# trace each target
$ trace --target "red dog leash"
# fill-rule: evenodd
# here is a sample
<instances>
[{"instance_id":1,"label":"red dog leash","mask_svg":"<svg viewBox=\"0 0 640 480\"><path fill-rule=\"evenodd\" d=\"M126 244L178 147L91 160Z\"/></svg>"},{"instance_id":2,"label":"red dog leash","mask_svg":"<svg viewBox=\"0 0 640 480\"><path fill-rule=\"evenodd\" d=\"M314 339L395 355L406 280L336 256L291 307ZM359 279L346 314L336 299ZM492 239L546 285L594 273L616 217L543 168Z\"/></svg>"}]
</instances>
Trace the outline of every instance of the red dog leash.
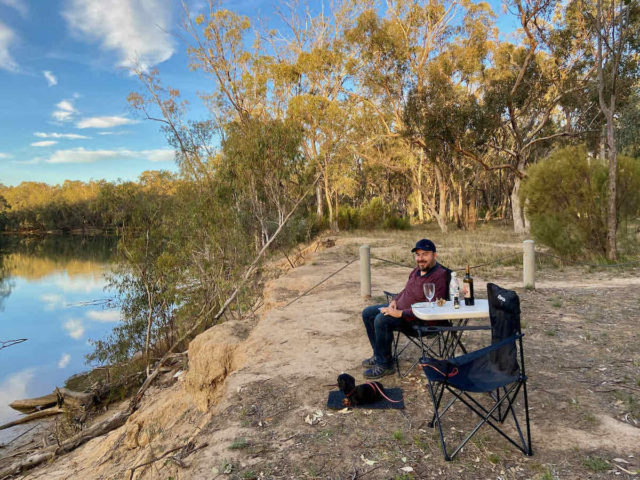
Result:
<instances>
[{"instance_id":1,"label":"red dog leash","mask_svg":"<svg viewBox=\"0 0 640 480\"><path fill-rule=\"evenodd\" d=\"M452 373L446 374L444 373L440 370L434 366L430 364L422 364L421 362L420 366L423 367L428 367L433 369L439 373L444 377L452 377L458 374L458 368L454 367L451 372Z\"/></svg>"},{"instance_id":2,"label":"red dog leash","mask_svg":"<svg viewBox=\"0 0 640 480\"><path fill-rule=\"evenodd\" d=\"M366 385L370 386L374 391L378 393L384 398L388 401L394 403L401 403L401 400L396 401L391 399L385 395L385 394L376 383L371 382L367 382ZM355 388L349 393L345 395L348 399L354 393L356 389Z\"/></svg>"},{"instance_id":3,"label":"red dog leash","mask_svg":"<svg viewBox=\"0 0 640 480\"><path fill-rule=\"evenodd\" d=\"M374 392L377 392L384 398L388 401L394 403L401 403L401 400L396 401L391 399L385 395L385 394L382 390L378 385L378 384L372 382L368 382L367 385L371 386L373 388Z\"/></svg>"}]
</instances>

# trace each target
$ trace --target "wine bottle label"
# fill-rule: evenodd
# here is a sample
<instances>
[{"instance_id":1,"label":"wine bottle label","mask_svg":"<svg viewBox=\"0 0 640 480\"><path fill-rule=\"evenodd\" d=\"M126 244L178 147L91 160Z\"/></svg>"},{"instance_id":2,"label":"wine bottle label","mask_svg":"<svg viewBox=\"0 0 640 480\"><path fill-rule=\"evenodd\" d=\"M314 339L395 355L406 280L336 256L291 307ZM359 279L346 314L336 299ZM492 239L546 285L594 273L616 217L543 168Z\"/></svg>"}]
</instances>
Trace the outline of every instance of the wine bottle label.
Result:
<instances>
[{"instance_id":1,"label":"wine bottle label","mask_svg":"<svg viewBox=\"0 0 640 480\"><path fill-rule=\"evenodd\" d=\"M470 298L471 294L470 295L470 290L468 284L465 284L464 289L464 297L466 298Z\"/></svg>"}]
</instances>

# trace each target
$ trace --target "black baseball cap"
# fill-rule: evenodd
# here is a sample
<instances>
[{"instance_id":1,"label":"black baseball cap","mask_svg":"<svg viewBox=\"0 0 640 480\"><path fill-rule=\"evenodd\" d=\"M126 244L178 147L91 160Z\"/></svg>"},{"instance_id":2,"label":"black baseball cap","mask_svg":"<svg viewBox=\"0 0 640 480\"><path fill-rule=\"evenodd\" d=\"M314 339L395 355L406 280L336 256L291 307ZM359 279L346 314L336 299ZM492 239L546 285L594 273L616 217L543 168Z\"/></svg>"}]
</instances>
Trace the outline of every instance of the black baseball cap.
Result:
<instances>
[{"instance_id":1,"label":"black baseball cap","mask_svg":"<svg viewBox=\"0 0 640 480\"><path fill-rule=\"evenodd\" d=\"M418 250L429 251L436 252L436 247L434 243L430 240L428 239L422 239L417 242L415 246L411 251L413 253Z\"/></svg>"}]
</instances>

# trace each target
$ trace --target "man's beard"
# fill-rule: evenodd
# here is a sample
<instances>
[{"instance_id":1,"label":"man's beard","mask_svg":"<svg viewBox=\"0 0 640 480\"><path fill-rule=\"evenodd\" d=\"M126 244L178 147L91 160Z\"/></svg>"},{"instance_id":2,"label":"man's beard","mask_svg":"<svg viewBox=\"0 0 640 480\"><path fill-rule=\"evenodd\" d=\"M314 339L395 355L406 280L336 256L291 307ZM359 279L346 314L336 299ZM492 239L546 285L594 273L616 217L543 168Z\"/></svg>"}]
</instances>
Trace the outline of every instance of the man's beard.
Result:
<instances>
[{"instance_id":1,"label":"man's beard","mask_svg":"<svg viewBox=\"0 0 640 480\"><path fill-rule=\"evenodd\" d=\"M426 262L423 264L418 263L418 267L421 272L427 272L431 267L428 262Z\"/></svg>"}]
</instances>

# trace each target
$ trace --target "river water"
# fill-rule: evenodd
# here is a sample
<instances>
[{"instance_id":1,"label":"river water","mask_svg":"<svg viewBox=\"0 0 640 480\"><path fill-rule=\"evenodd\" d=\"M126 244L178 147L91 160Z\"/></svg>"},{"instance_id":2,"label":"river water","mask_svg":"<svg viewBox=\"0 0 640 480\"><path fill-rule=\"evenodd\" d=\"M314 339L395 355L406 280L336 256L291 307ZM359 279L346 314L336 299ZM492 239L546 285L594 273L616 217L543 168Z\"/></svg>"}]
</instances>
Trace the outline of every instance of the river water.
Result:
<instances>
[{"instance_id":1,"label":"river water","mask_svg":"<svg viewBox=\"0 0 640 480\"><path fill-rule=\"evenodd\" d=\"M7 405L15 400L48 394L72 375L87 370L85 355L93 350L88 339L103 339L120 319L120 312L104 302L111 297L105 276L116 247L116 239L103 237L56 236L20 238L0 235L0 341L27 338L24 342L0 349L0 424L19 418L20 414ZM19 426L0 431L0 445L26 430L29 426Z\"/></svg>"}]
</instances>

